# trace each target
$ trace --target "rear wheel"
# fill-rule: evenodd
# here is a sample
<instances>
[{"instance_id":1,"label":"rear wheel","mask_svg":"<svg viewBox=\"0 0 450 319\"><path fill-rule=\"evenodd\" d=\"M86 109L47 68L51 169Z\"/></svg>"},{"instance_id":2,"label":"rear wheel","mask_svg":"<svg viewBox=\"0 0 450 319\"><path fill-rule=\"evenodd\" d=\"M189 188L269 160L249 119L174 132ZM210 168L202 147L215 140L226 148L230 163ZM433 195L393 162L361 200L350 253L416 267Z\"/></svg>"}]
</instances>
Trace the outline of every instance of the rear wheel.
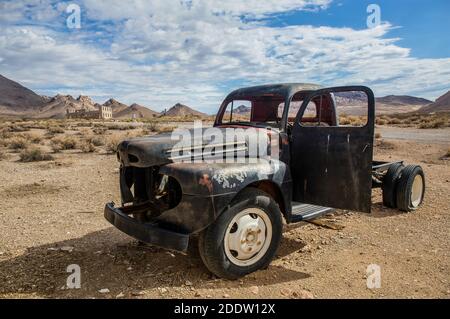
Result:
<instances>
[{"instance_id":1,"label":"rear wheel","mask_svg":"<svg viewBox=\"0 0 450 319\"><path fill-rule=\"evenodd\" d=\"M390 208L397 208L396 199L396 191L397 181L404 167L404 165L400 163L393 163L389 168L383 179L382 185L382 189L383 205Z\"/></svg>"},{"instance_id":2,"label":"rear wheel","mask_svg":"<svg viewBox=\"0 0 450 319\"><path fill-rule=\"evenodd\" d=\"M424 173L421 167L416 165L407 165L402 171L397 183L396 200L397 208L403 211L409 212L415 210L422 204L425 192L425 180Z\"/></svg>"},{"instance_id":3,"label":"rear wheel","mask_svg":"<svg viewBox=\"0 0 450 319\"><path fill-rule=\"evenodd\" d=\"M248 188L242 192L229 209L222 214L219 218L199 236L199 250L203 261L207 268L217 276L229 279L236 279L257 270L268 266L276 252L281 238L282 230L282 222L281 213L276 203L269 195L262 191L254 188Z\"/></svg>"}]
</instances>

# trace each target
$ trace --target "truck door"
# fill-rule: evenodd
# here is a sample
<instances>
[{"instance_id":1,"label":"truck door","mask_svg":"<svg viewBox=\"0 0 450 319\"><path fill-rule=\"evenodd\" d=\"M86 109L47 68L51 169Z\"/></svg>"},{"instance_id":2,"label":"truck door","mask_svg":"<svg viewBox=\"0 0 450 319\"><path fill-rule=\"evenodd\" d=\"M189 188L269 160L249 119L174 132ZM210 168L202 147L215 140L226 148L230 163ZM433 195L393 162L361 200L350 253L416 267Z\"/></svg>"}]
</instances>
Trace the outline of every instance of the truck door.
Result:
<instances>
[{"instance_id":1,"label":"truck door","mask_svg":"<svg viewBox=\"0 0 450 319\"><path fill-rule=\"evenodd\" d=\"M315 91L304 98L291 130L291 170L293 178L293 201L329 207L352 210L370 213L371 205L372 166L375 107L374 94L369 88L361 86L327 88ZM315 113L311 114L311 105L315 106Z\"/></svg>"}]
</instances>

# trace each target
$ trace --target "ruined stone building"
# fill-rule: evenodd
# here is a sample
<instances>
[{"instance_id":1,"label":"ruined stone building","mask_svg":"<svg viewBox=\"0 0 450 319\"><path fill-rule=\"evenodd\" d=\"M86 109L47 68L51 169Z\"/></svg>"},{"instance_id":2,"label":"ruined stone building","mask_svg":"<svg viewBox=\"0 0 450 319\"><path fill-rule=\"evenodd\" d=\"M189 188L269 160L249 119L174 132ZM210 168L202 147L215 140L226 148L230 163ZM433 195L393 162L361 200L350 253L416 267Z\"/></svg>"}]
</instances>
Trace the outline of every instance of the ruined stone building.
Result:
<instances>
[{"instance_id":1,"label":"ruined stone building","mask_svg":"<svg viewBox=\"0 0 450 319\"><path fill-rule=\"evenodd\" d=\"M75 119L112 119L113 115L112 114L112 109L110 106L100 105L98 104L94 106L98 109L93 110L89 110L84 108L80 109L67 109L66 116L66 118Z\"/></svg>"}]
</instances>

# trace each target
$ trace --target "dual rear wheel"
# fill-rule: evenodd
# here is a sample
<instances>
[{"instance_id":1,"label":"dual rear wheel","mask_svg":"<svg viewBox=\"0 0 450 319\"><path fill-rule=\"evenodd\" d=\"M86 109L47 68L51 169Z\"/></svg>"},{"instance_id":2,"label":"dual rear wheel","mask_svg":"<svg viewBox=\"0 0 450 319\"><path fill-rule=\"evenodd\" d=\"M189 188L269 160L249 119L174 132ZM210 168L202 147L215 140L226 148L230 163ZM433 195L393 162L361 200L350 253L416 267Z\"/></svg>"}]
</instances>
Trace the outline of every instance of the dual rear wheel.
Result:
<instances>
[{"instance_id":1,"label":"dual rear wheel","mask_svg":"<svg viewBox=\"0 0 450 319\"><path fill-rule=\"evenodd\" d=\"M421 167L417 165L409 165L405 167L400 162L395 164L391 165L384 177L382 185L383 199L383 205L387 207L394 208L407 212L414 211L422 204L425 193L425 182L424 173Z\"/></svg>"}]
</instances>

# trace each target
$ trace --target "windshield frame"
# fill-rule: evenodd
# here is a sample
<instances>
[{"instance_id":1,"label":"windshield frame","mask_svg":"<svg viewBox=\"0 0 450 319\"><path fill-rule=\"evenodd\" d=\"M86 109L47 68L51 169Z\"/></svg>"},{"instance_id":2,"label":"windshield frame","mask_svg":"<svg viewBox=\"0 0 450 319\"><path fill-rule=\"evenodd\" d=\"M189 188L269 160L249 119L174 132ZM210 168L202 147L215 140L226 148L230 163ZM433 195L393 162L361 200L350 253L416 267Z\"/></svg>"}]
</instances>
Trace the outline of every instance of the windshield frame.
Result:
<instances>
[{"instance_id":1,"label":"windshield frame","mask_svg":"<svg viewBox=\"0 0 450 319\"><path fill-rule=\"evenodd\" d=\"M257 98L261 98L265 96L275 96L274 92L263 92L259 94L254 94L250 96L238 96L230 94L222 103L217 114L215 119L214 126L240 125L247 126L252 126L259 127L264 125L279 129L281 130L283 127L283 121L284 115L286 108L286 96L278 93L278 99L282 104L284 102L285 106L281 118L279 118L278 122L267 122L245 121L241 121L238 119L235 120L231 118L232 121L228 122L223 122L228 105L232 102L236 101L240 101L244 100L252 102L252 108L251 113L253 113L253 104ZM250 116L251 119L252 114Z\"/></svg>"}]
</instances>

